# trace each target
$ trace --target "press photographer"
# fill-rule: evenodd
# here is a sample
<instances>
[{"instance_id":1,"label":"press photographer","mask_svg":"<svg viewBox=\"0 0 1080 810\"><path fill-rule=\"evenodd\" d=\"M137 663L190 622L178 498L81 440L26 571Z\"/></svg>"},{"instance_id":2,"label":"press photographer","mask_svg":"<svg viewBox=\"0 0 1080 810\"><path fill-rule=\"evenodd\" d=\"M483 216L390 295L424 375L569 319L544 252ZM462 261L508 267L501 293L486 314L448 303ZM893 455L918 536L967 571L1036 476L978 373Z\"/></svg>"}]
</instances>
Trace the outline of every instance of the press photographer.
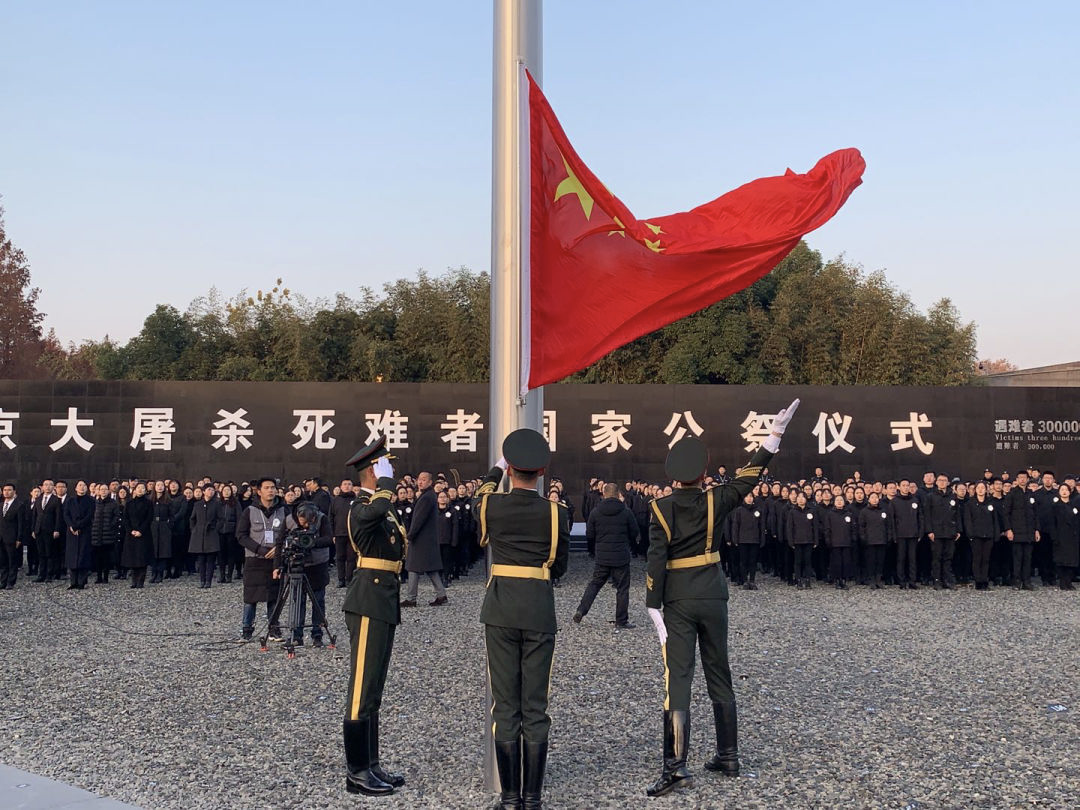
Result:
<instances>
[{"instance_id":1,"label":"press photographer","mask_svg":"<svg viewBox=\"0 0 1080 810\"><path fill-rule=\"evenodd\" d=\"M257 496L240 514L236 529L238 542L245 550L245 559L243 571L243 593L244 605L242 639L251 639L253 635L257 603L266 602L268 620L278 597L278 580L271 574L277 568L273 560L285 533L286 507L277 494L277 484L273 478L263 478L258 480L256 487ZM280 640L280 628L272 623L268 626L271 640Z\"/></svg>"},{"instance_id":2,"label":"press photographer","mask_svg":"<svg viewBox=\"0 0 1080 810\"><path fill-rule=\"evenodd\" d=\"M301 568L310 586L315 604L311 610L311 622L307 621L307 594L303 588L298 591L299 605L298 620L293 628L293 646L303 646L304 626L311 626L312 647L323 647L323 624L325 620L325 589L329 582L329 568L330 550L333 546L332 532L329 518L311 502L304 502L297 507L295 514L286 516L285 525L286 531L281 540L275 544L277 565L273 574L274 579L280 580L296 569Z\"/></svg>"}]
</instances>

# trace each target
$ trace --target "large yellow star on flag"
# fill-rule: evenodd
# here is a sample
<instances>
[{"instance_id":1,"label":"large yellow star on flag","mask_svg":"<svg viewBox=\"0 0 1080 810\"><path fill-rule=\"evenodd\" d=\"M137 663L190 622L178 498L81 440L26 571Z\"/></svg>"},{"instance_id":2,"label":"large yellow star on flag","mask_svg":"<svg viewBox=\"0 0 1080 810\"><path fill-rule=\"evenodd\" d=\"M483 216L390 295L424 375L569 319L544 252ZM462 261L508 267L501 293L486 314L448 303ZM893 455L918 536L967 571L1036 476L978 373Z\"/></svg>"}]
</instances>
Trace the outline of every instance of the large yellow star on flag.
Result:
<instances>
[{"instance_id":1,"label":"large yellow star on flag","mask_svg":"<svg viewBox=\"0 0 1080 810\"><path fill-rule=\"evenodd\" d=\"M582 207L586 220L590 219L594 203L593 199L584 188L563 155L563 162L568 176L560 182L556 189L553 202L557 202L562 197L568 194L576 194Z\"/></svg>"}]
</instances>

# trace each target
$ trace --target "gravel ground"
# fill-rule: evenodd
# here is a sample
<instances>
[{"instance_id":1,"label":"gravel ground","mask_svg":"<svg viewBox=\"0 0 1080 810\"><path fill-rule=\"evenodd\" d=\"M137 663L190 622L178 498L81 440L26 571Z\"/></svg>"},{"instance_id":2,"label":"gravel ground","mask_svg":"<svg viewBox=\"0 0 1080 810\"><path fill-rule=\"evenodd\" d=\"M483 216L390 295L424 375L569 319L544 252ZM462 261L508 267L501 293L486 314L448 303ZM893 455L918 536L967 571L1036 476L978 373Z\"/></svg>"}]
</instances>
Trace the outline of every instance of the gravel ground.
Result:
<instances>
[{"instance_id":1,"label":"gravel ground","mask_svg":"<svg viewBox=\"0 0 1080 810\"><path fill-rule=\"evenodd\" d=\"M759 592L732 591L730 646L739 707L743 779L721 780L700 767L712 745L712 720L700 668L695 682L690 765L698 777L692 790L649 801L643 791L660 770L662 683L660 651L644 610L643 574L636 562L630 614L638 629L614 631L614 591L606 588L581 626L569 622L592 565L576 554L556 598L560 618L550 708L554 727L545 798L548 807L857 808L1080 807L1080 592L1010 590L937 592L794 590L766 577ZM277 644L266 654L255 644L238 644L241 585L197 589L193 577L132 592L123 581L69 593L62 584L19 583L15 591L0 591L0 626L7 628L0 713L8 737L0 761L146 808L344 808L365 804L389 808L481 808L494 800L482 788L483 650L479 611L484 582L476 574L450 588L450 606L407 611L398 633L382 714L384 764L405 773L409 783L392 797L367 801L344 793L340 729L348 664L348 636L339 610L344 590L328 589L328 611L341 646L337 651L304 648L289 662ZM421 597L431 598L430 584L421 583Z\"/></svg>"}]
</instances>

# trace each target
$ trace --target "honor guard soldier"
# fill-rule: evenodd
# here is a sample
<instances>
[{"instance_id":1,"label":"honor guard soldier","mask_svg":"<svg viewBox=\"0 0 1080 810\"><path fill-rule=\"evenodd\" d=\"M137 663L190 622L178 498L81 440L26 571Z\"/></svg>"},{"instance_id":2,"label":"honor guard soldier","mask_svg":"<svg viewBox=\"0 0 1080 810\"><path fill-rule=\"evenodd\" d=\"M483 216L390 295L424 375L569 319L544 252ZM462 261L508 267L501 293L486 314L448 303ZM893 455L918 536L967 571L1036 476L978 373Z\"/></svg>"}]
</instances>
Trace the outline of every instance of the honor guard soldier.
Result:
<instances>
[{"instance_id":1,"label":"honor guard soldier","mask_svg":"<svg viewBox=\"0 0 1080 810\"><path fill-rule=\"evenodd\" d=\"M670 496L655 500L651 506L650 541L647 561L646 604L662 645L665 671L665 693L663 724L664 756L662 776L646 790L649 796L664 796L676 788L692 785L692 775L686 766L690 730L689 710L696 646L700 647L701 657L716 726L716 753L704 767L728 776L738 776L737 715L727 654L727 617L728 585L720 563L719 536L724 519L757 484L763 468L779 449L780 438L799 404L798 399L775 416L770 434L746 466L737 472L731 483L705 491L700 487L709 461L704 443L690 436L672 445L665 463L666 476L678 485Z\"/></svg>"},{"instance_id":2,"label":"honor guard soldier","mask_svg":"<svg viewBox=\"0 0 1080 810\"><path fill-rule=\"evenodd\" d=\"M486 651L493 703L491 712L496 762L502 790L500 807L541 809L541 796L546 762L550 721L547 709L556 627L552 581L566 572L569 549L568 514L564 505L540 497L536 481L549 462L551 451L541 433L523 428L508 435L503 444L503 458L478 487L473 510L479 521L481 547L490 543L492 564L480 620L485 626ZM508 494L495 493L506 468L512 488Z\"/></svg>"},{"instance_id":3,"label":"honor guard soldier","mask_svg":"<svg viewBox=\"0 0 1080 810\"><path fill-rule=\"evenodd\" d=\"M347 770L346 788L349 792L385 796L406 782L402 776L385 771L379 763L379 710L391 655L395 630L400 621L399 578L407 548L406 532L392 509L393 471L385 444L385 436L359 450L346 464L357 468L360 486L348 515L348 536L358 558L343 606L351 640L350 675L343 731Z\"/></svg>"}]
</instances>

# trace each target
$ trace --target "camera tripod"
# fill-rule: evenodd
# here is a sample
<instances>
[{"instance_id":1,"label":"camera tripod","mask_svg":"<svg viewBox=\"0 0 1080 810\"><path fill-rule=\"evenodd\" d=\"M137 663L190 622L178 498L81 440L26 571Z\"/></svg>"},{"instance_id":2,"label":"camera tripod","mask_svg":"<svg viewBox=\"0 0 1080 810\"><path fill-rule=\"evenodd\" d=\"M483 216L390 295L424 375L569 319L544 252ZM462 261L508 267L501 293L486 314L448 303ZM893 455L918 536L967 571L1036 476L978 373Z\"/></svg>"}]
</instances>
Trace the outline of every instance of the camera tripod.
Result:
<instances>
[{"instance_id":1,"label":"camera tripod","mask_svg":"<svg viewBox=\"0 0 1080 810\"><path fill-rule=\"evenodd\" d=\"M328 637L330 649L336 649L336 635L330 630L324 608L318 603L302 564L290 561L277 601L269 618L266 634L261 639L261 651L267 651L270 628L277 626L281 615L287 604L286 622L281 628L288 660L295 658L295 647L294 634L298 629L302 635L305 628L323 627ZM302 598L305 594L312 606L312 614L313 624L304 624L304 614Z\"/></svg>"}]
</instances>

